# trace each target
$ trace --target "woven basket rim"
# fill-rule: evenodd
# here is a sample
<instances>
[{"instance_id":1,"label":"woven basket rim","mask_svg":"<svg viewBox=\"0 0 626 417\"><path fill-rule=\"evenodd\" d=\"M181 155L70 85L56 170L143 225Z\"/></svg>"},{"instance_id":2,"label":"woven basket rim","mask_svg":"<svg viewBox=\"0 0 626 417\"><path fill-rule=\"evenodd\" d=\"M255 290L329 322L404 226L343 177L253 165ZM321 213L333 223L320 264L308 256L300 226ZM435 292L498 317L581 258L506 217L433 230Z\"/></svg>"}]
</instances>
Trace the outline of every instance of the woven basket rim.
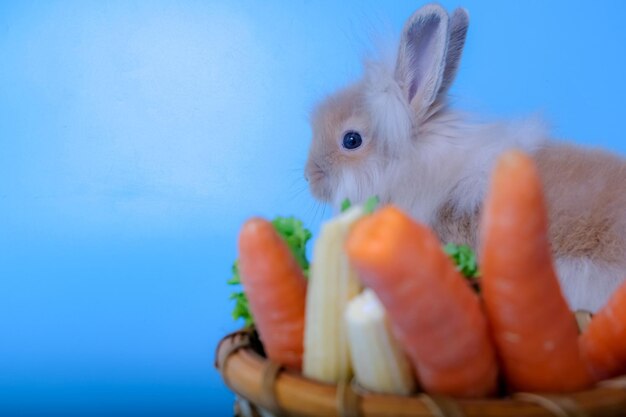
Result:
<instances>
[{"instance_id":1,"label":"woven basket rim","mask_svg":"<svg viewBox=\"0 0 626 417\"><path fill-rule=\"evenodd\" d=\"M386 408L393 415L425 417L431 416L444 417L448 416L461 417L518 416L522 415L551 417L555 416L621 416L626 414L626 375L599 383L591 389L568 394L517 393L509 397L478 399L458 399L450 397L429 395L422 393L405 396L366 392L349 383L337 385L327 384L303 377L300 373L283 369L259 354L251 345L253 329L245 328L222 337L216 350L215 365L227 386L238 395L278 416L387 416Z\"/></svg>"}]
</instances>

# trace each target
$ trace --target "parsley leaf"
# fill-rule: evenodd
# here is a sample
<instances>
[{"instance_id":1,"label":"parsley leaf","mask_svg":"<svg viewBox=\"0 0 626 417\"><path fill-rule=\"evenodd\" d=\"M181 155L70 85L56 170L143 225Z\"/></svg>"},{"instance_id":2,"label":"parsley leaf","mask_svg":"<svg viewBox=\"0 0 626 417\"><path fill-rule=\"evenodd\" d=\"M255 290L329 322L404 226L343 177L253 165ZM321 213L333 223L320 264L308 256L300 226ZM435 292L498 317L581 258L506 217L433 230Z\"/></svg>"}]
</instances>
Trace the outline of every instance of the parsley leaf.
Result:
<instances>
[{"instance_id":1,"label":"parsley leaf","mask_svg":"<svg viewBox=\"0 0 626 417\"><path fill-rule=\"evenodd\" d=\"M309 263L306 254L306 245L312 236L312 233L304 227L302 222L294 217L277 217L272 222L273 225L277 232L284 238L292 252L296 260L302 269L306 277L308 277Z\"/></svg>"},{"instance_id":2,"label":"parsley leaf","mask_svg":"<svg viewBox=\"0 0 626 417\"><path fill-rule=\"evenodd\" d=\"M342 213L349 209L351 207L351 203L349 199L347 198L342 201L340 210Z\"/></svg>"},{"instance_id":3,"label":"parsley leaf","mask_svg":"<svg viewBox=\"0 0 626 417\"><path fill-rule=\"evenodd\" d=\"M467 279L473 280L480 276L476 256L472 249L467 245L458 245L453 243L449 243L444 246L444 251L454 262L457 267L457 270L463 274Z\"/></svg>"},{"instance_id":4,"label":"parsley leaf","mask_svg":"<svg viewBox=\"0 0 626 417\"><path fill-rule=\"evenodd\" d=\"M367 214L370 214L374 212L380 202L380 200L378 196L373 196L369 198L368 198L363 205L364 212Z\"/></svg>"},{"instance_id":5,"label":"parsley leaf","mask_svg":"<svg viewBox=\"0 0 626 417\"><path fill-rule=\"evenodd\" d=\"M249 310L248 301L243 291L236 291L231 294L229 298L230 299L235 301L235 305L232 314L233 320L243 319L246 326L251 326L253 323L253 319ZM232 267L232 277L226 283L230 285L241 285L241 280L238 265L238 261L235 261Z\"/></svg>"}]
</instances>

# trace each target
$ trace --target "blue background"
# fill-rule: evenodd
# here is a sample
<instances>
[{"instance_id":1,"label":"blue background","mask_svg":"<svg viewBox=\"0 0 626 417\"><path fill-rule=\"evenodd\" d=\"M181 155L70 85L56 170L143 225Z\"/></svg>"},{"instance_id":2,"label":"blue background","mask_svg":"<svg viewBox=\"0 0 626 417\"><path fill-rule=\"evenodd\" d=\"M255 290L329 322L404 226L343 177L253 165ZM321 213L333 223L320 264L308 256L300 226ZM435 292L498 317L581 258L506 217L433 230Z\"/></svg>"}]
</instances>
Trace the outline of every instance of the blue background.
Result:
<instances>
[{"instance_id":1,"label":"blue background","mask_svg":"<svg viewBox=\"0 0 626 417\"><path fill-rule=\"evenodd\" d=\"M230 415L233 400L211 364L217 339L238 326L230 317L229 288L225 285L236 250L236 234L243 220L252 215L295 214L315 231L330 211L312 201L301 173L310 138L307 115L316 101L361 73L361 62L379 33L397 35L407 17L420 4L412 1L378 2L239 1L235 2L47 2L0 3L0 414L20 409L23 413L179 414ZM528 1L488 1L442 2L448 9L461 4L470 10L471 22L467 48L453 93L459 107L497 117L514 117L539 111L552 123L556 136L625 154L623 125L626 82L623 77L626 52L626 2Z\"/></svg>"}]
</instances>

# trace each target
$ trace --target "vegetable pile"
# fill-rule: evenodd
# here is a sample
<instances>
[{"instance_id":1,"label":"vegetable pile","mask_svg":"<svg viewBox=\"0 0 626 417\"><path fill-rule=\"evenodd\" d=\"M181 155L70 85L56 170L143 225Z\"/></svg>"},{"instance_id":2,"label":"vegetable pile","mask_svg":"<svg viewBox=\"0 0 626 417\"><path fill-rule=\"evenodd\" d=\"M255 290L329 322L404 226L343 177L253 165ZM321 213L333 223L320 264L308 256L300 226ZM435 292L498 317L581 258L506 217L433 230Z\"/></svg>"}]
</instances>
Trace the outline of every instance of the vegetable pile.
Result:
<instances>
[{"instance_id":1,"label":"vegetable pile","mask_svg":"<svg viewBox=\"0 0 626 417\"><path fill-rule=\"evenodd\" d=\"M517 150L502 155L493 172L481 220L479 261L468 246L450 244L442 246L434 233L392 204L375 209L375 199L363 205L342 204L342 212L323 226L315 244L310 272L304 250L312 234L293 218L280 218L271 223L258 217L245 222L239 237L239 259L233 268L234 276L228 283L243 285L244 291L232 295L236 303L233 317L243 318L248 326L254 323L269 359L301 372L306 377L334 384L354 378L362 387L377 392L405 395L418 391L464 398L480 398L518 391L564 393L582 390L601 380L626 373L626 282L581 334L563 296L553 265L547 233L547 216L540 178L531 158Z\"/></svg>"}]
</instances>

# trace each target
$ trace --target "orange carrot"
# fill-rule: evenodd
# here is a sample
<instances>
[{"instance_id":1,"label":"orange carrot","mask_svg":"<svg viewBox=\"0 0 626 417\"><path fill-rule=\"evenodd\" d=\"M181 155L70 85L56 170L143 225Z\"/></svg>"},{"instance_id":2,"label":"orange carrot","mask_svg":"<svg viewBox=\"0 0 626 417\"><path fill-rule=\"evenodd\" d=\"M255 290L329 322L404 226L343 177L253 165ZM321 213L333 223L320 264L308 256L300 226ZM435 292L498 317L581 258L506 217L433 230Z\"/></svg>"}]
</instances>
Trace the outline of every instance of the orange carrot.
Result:
<instances>
[{"instance_id":1,"label":"orange carrot","mask_svg":"<svg viewBox=\"0 0 626 417\"><path fill-rule=\"evenodd\" d=\"M531 159L519 151L510 151L500 158L493 173L482 219L481 286L485 307L505 376L511 390L551 392L566 392L578 390L589 385L590 379L580 355L577 339L578 335L576 321L565 300L552 264L551 254L547 231L547 216L542 189L538 173Z\"/></svg>"},{"instance_id":2,"label":"orange carrot","mask_svg":"<svg viewBox=\"0 0 626 417\"><path fill-rule=\"evenodd\" d=\"M417 377L427 392L468 398L486 396L496 393L497 367L494 349L488 333L487 323L478 298L443 251L437 237L428 228L416 223L401 211L390 205L357 222L350 234L345 245L348 255L364 283L375 291L387 311L395 334L413 365Z\"/></svg>"},{"instance_id":3,"label":"orange carrot","mask_svg":"<svg viewBox=\"0 0 626 417\"><path fill-rule=\"evenodd\" d=\"M592 319L587 328L580 338L580 344L583 355L593 376L598 380L614 377L626 373L626 283L623 283L612 296L606 306L601 309Z\"/></svg>"},{"instance_id":4,"label":"orange carrot","mask_svg":"<svg viewBox=\"0 0 626 417\"><path fill-rule=\"evenodd\" d=\"M306 288L306 281L302 271L286 244L276 231L270 222L259 218L252 218L244 224L239 237L239 265L243 287L249 301L250 309L255 319L256 327L269 359L299 371L302 365Z\"/></svg>"}]
</instances>

